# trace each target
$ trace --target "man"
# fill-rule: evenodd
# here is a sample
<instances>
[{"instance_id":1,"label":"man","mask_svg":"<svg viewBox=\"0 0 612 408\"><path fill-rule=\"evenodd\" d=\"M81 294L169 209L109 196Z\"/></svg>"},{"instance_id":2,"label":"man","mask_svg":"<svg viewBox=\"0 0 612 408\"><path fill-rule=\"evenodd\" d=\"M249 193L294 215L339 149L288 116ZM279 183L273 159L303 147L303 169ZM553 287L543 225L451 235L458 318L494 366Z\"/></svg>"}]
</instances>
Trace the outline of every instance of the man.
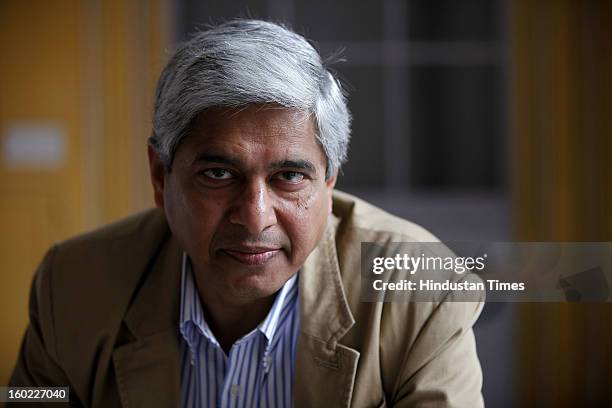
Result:
<instances>
[{"instance_id":1,"label":"man","mask_svg":"<svg viewBox=\"0 0 612 408\"><path fill-rule=\"evenodd\" d=\"M346 158L351 119L339 83L322 64L320 56L304 38L278 25L251 19L227 22L199 34L179 48L162 73L157 89L153 131L148 150L156 209L54 246L47 254L36 274L31 295L30 322L10 384L69 386L73 402L91 407L214 406L336 407L397 406L481 406L481 374L471 327L480 310L481 303L425 302L360 302L360 243L436 241L432 235L412 223L394 217L351 196L333 191L339 168Z\"/></svg>"}]
</instances>

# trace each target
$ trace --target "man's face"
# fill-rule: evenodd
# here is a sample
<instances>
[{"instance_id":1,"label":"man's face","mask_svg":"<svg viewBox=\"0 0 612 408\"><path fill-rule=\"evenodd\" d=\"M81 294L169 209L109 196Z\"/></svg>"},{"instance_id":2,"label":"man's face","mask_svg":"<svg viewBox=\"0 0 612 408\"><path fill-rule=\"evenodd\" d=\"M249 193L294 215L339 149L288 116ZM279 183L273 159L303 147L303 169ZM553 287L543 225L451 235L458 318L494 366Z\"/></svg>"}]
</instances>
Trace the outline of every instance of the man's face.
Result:
<instances>
[{"instance_id":1,"label":"man's face","mask_svg":"<svg viewBox=\"0 0 612 408\"><path fill-rule=\"evenodd\" d=\"M313 119L304 113L288 109L252 106L242 110L208 110L197 117L191 132L180 144L176 152L171 172L166 174L155 152L150 148L149 153L156 203L164 209L172 232L191 258L201 291L212 296L221 294L230 301L243 302L268 296L277 291L303 264L322 236L331 207L331 194L336 177L325 180L326 158L316 139Z\"/></svg>"}]
</instances>

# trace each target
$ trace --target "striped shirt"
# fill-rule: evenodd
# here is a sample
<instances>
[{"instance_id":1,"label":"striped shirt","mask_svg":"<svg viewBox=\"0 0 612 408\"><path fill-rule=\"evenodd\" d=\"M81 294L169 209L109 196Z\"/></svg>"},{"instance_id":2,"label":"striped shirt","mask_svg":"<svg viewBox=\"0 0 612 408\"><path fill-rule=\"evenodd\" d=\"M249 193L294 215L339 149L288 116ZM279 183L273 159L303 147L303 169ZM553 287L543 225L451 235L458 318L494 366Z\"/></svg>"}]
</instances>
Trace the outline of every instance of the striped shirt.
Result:
<instances>
[{"instance_id":1,"label":"striped shirt","mask_svg":"<svg viewBox=\"0 0 612 408\"><path fill-rule=\"evenodd\" d=\"M236 341L226 355L205 320L201 302L195 283L190 259L184 253L183 258L181 293L180 326L182 355L181 368L181 393L182 407L293 407L293 378L295 363L295 354L299 328L298 273L288 280L277 294L273 305L265 319L252 331Z\"/></svg>"}]
</instances>

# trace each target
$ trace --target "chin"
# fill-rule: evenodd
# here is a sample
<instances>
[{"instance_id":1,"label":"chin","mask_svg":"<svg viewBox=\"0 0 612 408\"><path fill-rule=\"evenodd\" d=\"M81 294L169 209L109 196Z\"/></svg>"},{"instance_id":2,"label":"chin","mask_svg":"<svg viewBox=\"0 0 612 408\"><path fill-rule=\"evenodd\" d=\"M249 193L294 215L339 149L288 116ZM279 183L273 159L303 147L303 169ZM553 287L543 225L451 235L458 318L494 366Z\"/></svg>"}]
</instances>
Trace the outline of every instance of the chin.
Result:
<instances>
[{"instance_id":1,"label":"chin","mask_svg":"<svg viewBox=\"0 0 612 408\"><path fill-rule=\"evenodd\" d=\"M232 279L227 283L235 297L246 299L259 299L269 297L278 291L286 281L286 279L284 279L273 277L264 271L261 271L257 273L251 273L246 276L242 276Z\"/></svg>"},{"instance_id":2,"label":"chin","mask_svg":"<svg viewBox=\"0 0 612 408\"><path fill-rule=\"evenodd\" d=\"M279 260L275 260L275 262L269 262L262 266L257 266L245 265L235 262L231 262L223 263L223 267L219 269L225 278L225 283L234 295L240 297L249 297L253 299L267 297L273 294L280 289L285 282L294 274L290 272L290 266Z\"/></svg>"}]
</instances>

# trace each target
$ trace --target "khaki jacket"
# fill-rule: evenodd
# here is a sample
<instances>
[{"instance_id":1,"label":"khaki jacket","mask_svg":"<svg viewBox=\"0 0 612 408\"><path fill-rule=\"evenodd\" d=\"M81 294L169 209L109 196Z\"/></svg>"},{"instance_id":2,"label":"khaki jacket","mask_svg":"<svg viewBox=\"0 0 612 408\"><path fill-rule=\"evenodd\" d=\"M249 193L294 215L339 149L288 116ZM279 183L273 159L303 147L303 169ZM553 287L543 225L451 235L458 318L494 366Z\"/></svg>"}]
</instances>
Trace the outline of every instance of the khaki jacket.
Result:
<instances>
[{"instance_id":1,"label":"khaki jacket","mask_svg":"<svg viewBox=\"0 0 612 408\"><path fill-rule=\"evenodd\" d=\"M178 325L180 293L181 249L173 238L162 211L150 210L112 225L56 245L47 253L34 278L30 301L30 321L10 384L16 386L69 386L71 398L79 405L94 407L176 407L180 406L179 341ZM481 394L482 377L471 326L480 312L482 303L439 302L360 302L360 242L436 241L435 237L416 225L392 216L348 194L334 192L334 210L320 244L307 259L299 279L301 324L296 360L294 396L295 407L457 407L476 408L483 405Z\"/></svg>"}]
</instances>

